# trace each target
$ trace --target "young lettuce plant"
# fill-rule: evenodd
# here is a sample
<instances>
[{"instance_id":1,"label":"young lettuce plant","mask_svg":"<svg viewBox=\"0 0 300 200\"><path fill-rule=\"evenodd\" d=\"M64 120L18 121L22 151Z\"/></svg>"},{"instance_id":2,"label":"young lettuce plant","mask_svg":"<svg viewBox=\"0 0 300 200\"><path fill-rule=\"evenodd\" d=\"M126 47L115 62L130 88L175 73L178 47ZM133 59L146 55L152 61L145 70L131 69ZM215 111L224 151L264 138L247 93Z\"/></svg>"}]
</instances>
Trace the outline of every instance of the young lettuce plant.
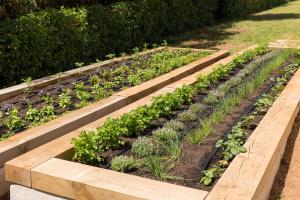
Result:
<instances>
[{"instance_id":1,"label":"young lettuce plant","mask_svg":"<svg viewBox=\"0 0 300 200\"><path fill-rule=\"evenodd\" d=\"M73 104L71 94L71 90L69 89L65 89L64 88L63 93L62 92L59 96L59 106L64 109L70 108L72 105Z\"/></svg>"},{"instance_id":2,"label":"young lettuce plant","mask_svg":"<svg viewBox=\"0 0 300 200\"><path fill-rule=\"evenodd\" d=\"M5 126L11 131L15 130L16 129L23 127L25 123L24 123L23 119L19 116L19 112L17 108L14 108L10 110L9 115L6 121L5 122Z\"/></svg>"}]
</instances>

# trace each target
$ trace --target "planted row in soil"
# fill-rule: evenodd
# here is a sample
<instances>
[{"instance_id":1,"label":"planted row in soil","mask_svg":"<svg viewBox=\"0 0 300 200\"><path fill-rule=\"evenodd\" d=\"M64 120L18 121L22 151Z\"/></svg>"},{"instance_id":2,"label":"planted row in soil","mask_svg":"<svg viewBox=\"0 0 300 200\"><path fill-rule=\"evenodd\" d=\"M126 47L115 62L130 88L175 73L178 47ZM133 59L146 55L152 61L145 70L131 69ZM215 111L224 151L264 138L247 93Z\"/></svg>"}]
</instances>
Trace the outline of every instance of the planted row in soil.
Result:
<instances>
[{"instance_id":1,"label":"planted row in soil","mask_svg":"<svg viewBox=\"0 0 300 200\"><path fill-rule=\"evenodd\" d=\"M274 79L279 75L281 70L285 69L291 61L287 61L282 67L276 69L269 74L270 79L267 80L244 99L241 100L229 109L228 113L224 116L218 116L223 119L217 119L218 123L209 124L211 131L207 133L206 126L201 124L214 113L215 108L219 102L213 103L208 103L205 101L207 94L211 94L212 88L217 88L217 84L202 94L196 95L193 99L192 105L183 105L170 116L154 121L152 127L145 131L142 137L129 139L131 146L139 146L124 152L121 156L112 158L112 165L105 166L116 170L121 169L125 158L133 158L136 166L126 172L131 174L185 186L198 189L209 190L213 187L209 185L221 174L223 168L213 172L214 176L211 181L207 186L200 182L202 173L206 168L207 162L211 161L211 154L214 150L216 142L224 137L237 122L239 122L246 112L256 103L258 98L271 86L274 84ZM250 127L251 131L259 122L267 110L267 108L256 116ZM211 169L216 163L222 163L227 166L232 157L226 162L218 157L219 151L212 160ZM251 81L259 72L261 68L254 71L243 79L243 82ZM174 130L181 125L181 130L177 132L178 138L172 141L173 134L169 127ZM227 84L230 78L228 77L223 77L219 83ZM229 89L229 94L235 90L239 90L239 84ZM268 64L273 60L266 59L265 63L261 64L260 68ZM242 70L235 70L231 75L238 76ZM121 152L115 151L109 156L115 156ZM153 152L149 154L138 154L145 151ZM273 97L280 91L276 90L272 94ZM201 136L197 138L194 137L195 132ZM247 130L247 135L249 135L250 130ZM277 54L273 54L274 60ZM258 112L255 108L252 112ZM192 112L198 112L193 116ZM153 149L148 147L154 145ZM272 53L264 56L267 57ZM204 105L199 107L196 105Z\"/></svg>"},{"instance_id":2,"label":"planted row in soil","mask_svg":"<svg viewBox=\"0 0 300 200\"><path fill-rule=\"evenodd\" d=\"M153 179L169 182L195 188L204 188L200 183L201 175L209 158L209 154L213 149L216 141L226 133L215 135L214 126L224 121L230 130L230 121L227 117L233 115L239 119L245 109L254 103L258 96L262 94L271 83L269 77L275 77L280 73L278 69L291 53L286 51L277 51L271 52L263 48L259 48L245 53L228 65L220 67L207 77L199 77L197 83L193 86L184 86L171 93L155 98L151 106L140 107L117 119L110 119L95 131L83 131L79 138L73 139L75 155L73 159L82 163L115 170ZM221 133L225 126L219 128Z\"/></svg>"},{"instance_id":3,"label":"planted row in soil","mask_svg":"<svg viewBox=\"0 0 300 200\"><path fill-rule=\"evenodd\" d=\"M51 85L39 90L24 90L24 93L13 98L0 103L0 141L14 134L34 126L42 124L66 112L84 107L93 102L106 98L114 93L129 87L134 86L146 81L162 75L191 62L197 60L210 54L210 52L200 50L180 49L176 50L164 49L155 52L143 55L134 55L132 59L122 61L103 68L96 68L93 72L78 74L79 76L62 81L59 81L55 84ZM27 81L28 87L31 83L29 78Z\"/></svg>"}]
</instances>

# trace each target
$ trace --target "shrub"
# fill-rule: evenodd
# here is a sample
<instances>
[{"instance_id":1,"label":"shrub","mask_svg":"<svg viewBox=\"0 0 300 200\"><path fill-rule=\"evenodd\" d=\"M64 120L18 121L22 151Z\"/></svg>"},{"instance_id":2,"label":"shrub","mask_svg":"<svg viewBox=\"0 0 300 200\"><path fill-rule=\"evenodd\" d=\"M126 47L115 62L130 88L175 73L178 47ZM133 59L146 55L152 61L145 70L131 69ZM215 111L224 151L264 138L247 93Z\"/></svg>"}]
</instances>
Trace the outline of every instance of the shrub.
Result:
<instances>
[{"instance_id":1,"label":"shrub","mask_svg":"<svg viewBox=\"0 0 300 200\"><path fill-rule=\"evenodd\" d=\"M164 125L164 128L171 129L177 132L178 132L184 129L184 124L181 122L173 120L172 120L168 122Z\"/></svg>"},{"instance_id":2,"label":"shrub","mask_svg":"<svg viewBox=\"0 0 300 200\"><path fill-rule=\"evenodd\" d=\"M133 143L131 151L137 156L143 158L141 157L146 157L152 155L154 152L154 145L151 138L145 137L140 137Z\"/></svg>"},{"instance_id":3,"label":"shrub","mask_svg":"<svg viewBox=\"0 0 300 200\"><path fill-rule=\"evenodd\" d=\"M177 140L178 138L178 132L175 131L175 130L167 128L160 128L162 129L155 130L153 133L154 138L158 141L164 143L168 143L166 144L172 143L172 142Z\"/></svg>"},{"instance_id":4,"label":"shrub","mask_svg":"<svg viewBox=\"0 0 300 200\"><path fill-rule=\"evenodd\" d=\"M182 122L191 122L196 120L197 118L198 117L194 114L196 113L194 113L189 110L184 112L183 112L179 114L178 115L177 119Z\"/></svg>"},{"instance_id":5,"label":"shrub","mask_svg":"<svg viewBox=\"0 0 300 200\"><path fill-rule=\"evenodd\" d=\"M130 171L136 167L137 166L136 162L133 157L123 156L116 156L118 157L114 157L111 162L111 166L112 170L122 172L126 172Z\"/></svg>"}]
</instances>

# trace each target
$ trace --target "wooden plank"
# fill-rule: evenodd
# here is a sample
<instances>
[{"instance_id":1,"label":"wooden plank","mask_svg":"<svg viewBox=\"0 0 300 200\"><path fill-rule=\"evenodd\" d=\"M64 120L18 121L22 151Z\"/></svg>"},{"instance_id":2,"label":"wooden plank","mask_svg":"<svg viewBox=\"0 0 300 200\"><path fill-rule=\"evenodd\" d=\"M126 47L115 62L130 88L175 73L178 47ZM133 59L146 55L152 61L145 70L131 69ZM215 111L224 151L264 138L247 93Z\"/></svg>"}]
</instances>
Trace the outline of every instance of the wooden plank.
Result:
<instances>
[{"instance_id":1,"label":"wooden plank","mask_svg":"<svg viewBox=\"0 0 300 200\"><path fill-rule=\"evenodd\" d=\"M269 194L279 167L281 158L284 151L287 139L289 135L295 119L299 111L300 93L300 70L298 70L292 79L284 90L280 95L248 140L245 145L248 151L246 153L238 155L233 161L205 200L219 200L223 199L238 200L264 200L268 199Z\"/></svg>"},{"instance_id":2,"label":"wooden plank","mask_svg":"<svg viewBox=\"0 0 300 200\"><path fill-rule=\"evenodd\" d=\"M67 134L42 146L22 155L17 158L10 161L6 163L5 167L6 173L6 179L9 181L20 184L26 186L31 187L31 179L30 174L30 170L49 160L70 151L73 147L70 143L71 139L78 136L82 130L86 130L93 129L99 126L109 117L117 117L139 106L151 103L153 96L161 94L172 91L177 87L182 86L183 82L175 87L173 85L165 86L164 88L150 95L111 114L85 126ZM186 78L186 80L190 80L189 84L195 83L196 79L195 77L199 75L199 73L203 73L207 74L213 71L217 67L221 64L225 64L230 62L236 57L242 53L247 50L256 48L258 46L253 46L240 52L232 56L224 62L219 62L208 67L202 70L198 73L193 74Z\"/></svg>"},{"instance_id":3,"label":"wooden plank","mask_svg":"<svg viewBox=\"0 0 300 200\"><path fill-rule=\"evenodd\" d=\"M90 199L105 200L109 199L114 200L162 200L182 200L186 199L191 200L203 200L208 193L204 191L171 184L131 175L116 172L109 170L93 167L54 158L33 169L32 172L32 184L33 188L50 193L73 199Z\"/></svg>"}]
</instances>

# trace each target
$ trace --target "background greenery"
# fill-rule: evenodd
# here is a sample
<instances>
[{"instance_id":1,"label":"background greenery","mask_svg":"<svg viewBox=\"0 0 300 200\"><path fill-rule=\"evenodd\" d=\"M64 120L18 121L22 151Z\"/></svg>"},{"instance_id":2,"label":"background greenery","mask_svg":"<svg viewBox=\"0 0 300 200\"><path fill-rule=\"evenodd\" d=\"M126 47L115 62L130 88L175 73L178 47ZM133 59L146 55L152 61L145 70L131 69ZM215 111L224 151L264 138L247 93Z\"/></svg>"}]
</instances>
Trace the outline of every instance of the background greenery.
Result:
<instances>
[{"instance_id":1,"label":"background greenery","mask_svg":"<svg viewBox=\"0 0 300 200\"><path fill-rule=\"evenodd\" d=\"M0 22L0 87L6 86L18 83L22 78L30 76L36 78L74 68L76 62L90 63L110 53L126 52L136 46L142 46L144 42L153 43L161 41L167 36L194 28L212 24L216 19L234 17L265 9L280 3L284 3L288 0L140 0L109 2L98 0L79 0L75 1L67 0L56 1L50 0L10 0L0 6L0 14L3 18ZM62 5L68 6L56 8Z\"/></svg>"}]
</instances>

